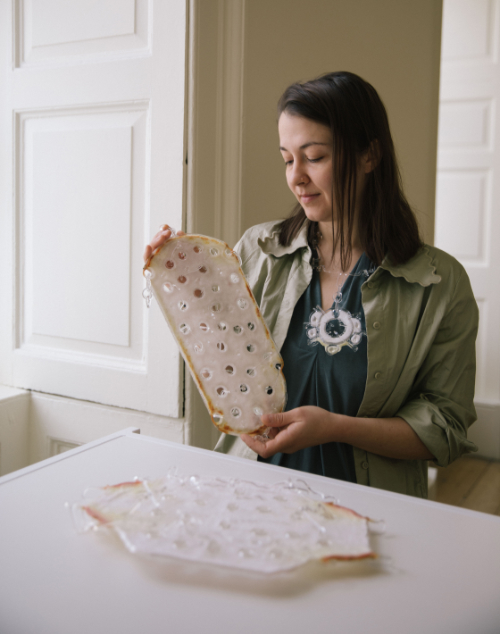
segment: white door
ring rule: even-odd
[[[182,415],[182,368],[178,352],[155,303],[147,313],[142,296],[142,252],[145,243],[163,221],[181,227],[183,202],[186,3],[182,0],[22,0],[0,3],[0,139],[0,383],[60,395],[174,417]]]
[[[478,443],[483,455],[500,458],[500,239],[500,67],[498,58],[500,42],[500,0],[444,0],[443,25],[436,218],[435,244],[457,257],[464,265],[470,277],[480,312],[480,325],[477,348],[478,367],[476,389],[478,424],[471,428],[471,439]]]

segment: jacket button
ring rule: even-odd
[[[367,461],[363,461],[361,464],[361,467],[366,470],[367,468],[368,470],[369,465]]]
[[[374,374],[374,378],[377,380],[381,378],[382,376],[382,372],[378,371]]]
[[[368,282],[367,285],[368,288],[371,289],[373,288],[373,282]]]
[[[376,330],[380,329],[381,325],[380,322],[377,321],[373,323],[373,328]]]

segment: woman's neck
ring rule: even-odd
[[[319,234],[318,246],[320,253],[319,253],[323,265],[327,267],[331,263],[336,269],[340,270],[341,255],[339,247],[334,254],[333,231],[331,222],[318,222]],[[353,232],[350,242],[352,257],[347,267],[348,271],[359,258],[363,251],[355,226]]]

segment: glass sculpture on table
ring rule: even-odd
[[[349,560],[375,557],[369,545],[368,519],[327,499],[309,488],[307,484],[299,480],[272,484],[259,484],[241,480],[168,474],[164,477],[150,480],[142,479],[86,491],[82,502],[73,505],[74,517],[79,530],[113,531],[132,553],[171,557],[267,573],[292,569],[311,560]]]

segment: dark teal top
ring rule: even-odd
[[[314,270],[311,282],[295,307],[287,335],[281,351],[283,359],[288,398],[285,412],[305,405],[314,405],[335,413],[356,416],[364,395],[367,373],[367,348],[365,318],[361,300],[361,286],[375,269],[375,265],[363,254],[345,281],[337,300],[329,311],[322,311],[319,273]],[[332,442],[300,450],[292,454],[279,453],[268,459],[258,458],[262,461],[298,470],[348,481],[356,482],[352,445]]]

